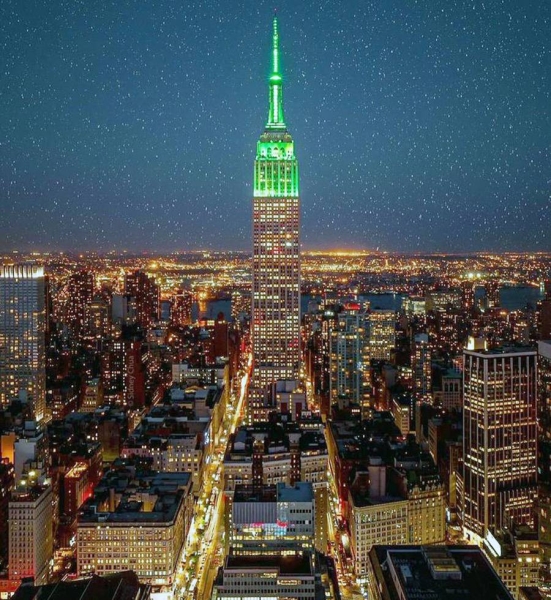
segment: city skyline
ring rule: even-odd
[[[448,7],[444,0],[330,3],[307,1],[271,11],[271,29],[263,28],[265,0],[246,12],[247,2],[224,13],[222,0],[60,4],[20,7],[8,0],[8,64],[0,77],[21,73],[0,95],[9,104],[0,131],[0,184],[9,202],[3,243],[19,240],[18,250],[0,249],[0,522],[0,599],[58,598],[150,600],[317,600],[377,600],[441,597],[551,600],[551,251],[505,252],[511,243],[546,247],[547,173],[545,59],[547,12],[490,4]],[[255,104],[267,114],[252,157],[251,124],[257,116]],[[511,51],[522,47],[524,33],[535,44],[515,61]],[[52,251],[26,251],[26,244],[52,246]],[[265,55],[266,77],[254,65]],[[264,79],[264,95],[258,97],[255,84]],[[528,71],[534,57],[542,68]]]
[[[303,200],[303,240],[305,248],[367,248],[394,252],[443,251],[550,250],[551,244],[545,219],[549,204],[548,98],[549,42],[545,34],[550,8],[533,2],[518,6],[511,2],[470,8],[422,2],[406,7],[393,2],[382,4],[281,3],[278,12],[287,33],[283,49],[293,131],[301,141]],[[251,12],[243,2],[228,10],[219,2],[178,5],[167,0],[150,7],[106,5],[102,8],[51,6],[32,11],[8,2],[4,21],[5,57],[0,183],[4,240],[0,250],[95,250],[166,251],[196,248],[250,250],[250,212],[244,198],[250,197],[251,141],[257,138],[264,96],[267,20],[274,7],[260,1]]]

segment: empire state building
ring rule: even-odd
[[[283,106],[283,81],[280,69],[278,22],[274,16],[271,74],[269,78],[269,113],[265,128],[258,141],[254,170],[253,231],[252,341],[254,364],[252,387],[259,391],[278,379],[293,379],[298,376],[300,356],[300,312],[299,187],[298,164],[295,156],[293,140],[285,124]]]

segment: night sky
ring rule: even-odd
[[[91,0],[1,0],[0,11],[0,249],[161,251],[195,249],[250,249],[251,243],[252,174],[256,143],[266,121],[273,1]],[[551,118],[551,3],[547,0],[378,0],[279,0],[278,7],[287,124],[295,140],[301,175],[302,237],[304,248],[361,248],[408,251],[551,250]]]

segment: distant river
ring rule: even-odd
[[[502,307],[511,310],[523,309],[528,305],[535,308],[538,301],[542,299],[544,296],[539,287],[508,287],[500,289],[500,300]]]
[[[544,297],[539,288],[533,287],[508,287],[500,289],[500,295],[501,305],[508,310],[514,310],[523,309],[528,305],[535,307],[537,302]],[[194,320],[200,318],[215,319],[221,311],[228,321],[231,317],[231,300],[215,300],[205,303],[204,310],[200,311],[197,302],[193,307],[192,316]],[[360,301],[369,302],[372,308],[388,309],[398,311],[401,309],[403,297],[400,295],[390,294],[371,294],[359,296]],[[301,309],[303,313],[307,312],[309,301],[315,298],[310,295],[303,295],[301,298]],[[482,288],[477,288],[476,296],[483,295]]]

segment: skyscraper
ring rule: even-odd
[[[85,270],[81,270],[70,275],[65,284],[62,290],[58,295],[58,301],[59,311],[58,320],[65,324],[69,327],[72,336],[77,340],[81,341],[84,335],[89,334],[89,326],[91,307],[94,296],[94,277],[93,273]]]
[[[18,396],[21,392],[25,393],[35,419],[42,420],[45,415],[45,281],[43,267],[23,265],[0,266],[0,405],[5,405]]]
[[[139,270],[125,275],[125,293],[130,299],[129,303],[136,323],[140,325],[143,329],[148,329],[155,321],[159,319],[159,311],[160,295],[159,288],[155,281],[142,271]]]
[[[392,310],[375,309],[369,312],[369,351],[370,359],[389,361],[393,350],[396,344],[396,315]]]
[[[365,311],[354,306],[345,309],[338,314],[337,321],[330,331],[330,394],[332,403],[338,403],[340,407],[348,406],[351,401],[363,407],[369,405],[369,340],[368,336],[369,328]]]
[[[273,23],[272,68],[269,80],[269,111],[267,123],[258,143],[254,171],[253,232],[252,338],[254,363],[253,388],[262,388],[276,380],[294,378],[298,375],[300,354],[300,291],[299,204],[298,164],[294,152],[294,143],[284,121],[282,76],[280,71],[278,21],[274,16]]]
[[[464,350],[464,365],[463,504],[463,523],[466,534],[476,541],[483,539],[489,529],[500,529],[513,523],[532,522],[537,489],[537,423],[536,350],[515,347],[480,351]]]
[[[413,380],[414,392],[418,399],[428,402],[432,402],[432,381],[431,349],[428,334],[424,333],[419,333],[414,336],[412,347],[412,354],[411,358],[413,373]]]

